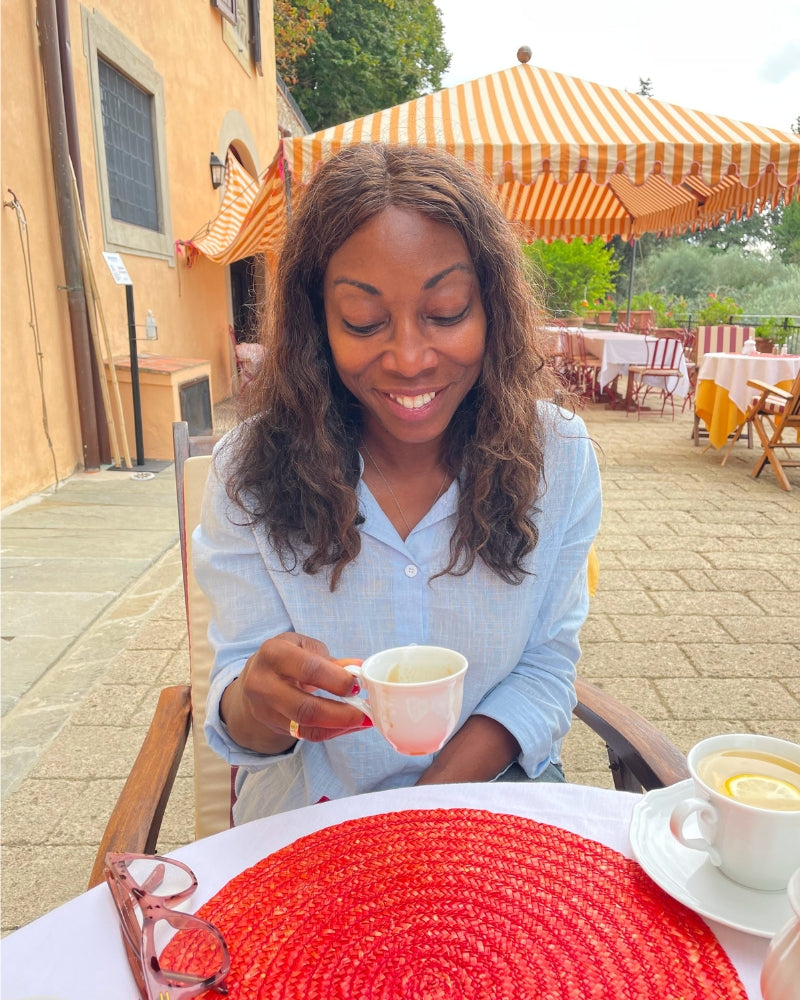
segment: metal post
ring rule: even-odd
[[[133,289],[132,284],[125,284],[129,340],[129,347],[131,371],[131,382],[137,462],[138,467],[145,464],[144,453],[140,394],[134,306]]]
[[[636,254],[636,243],[635,239],[631,239],[631,259],[629,276],[626,319],[626,325],[630,330],[631,305],[634,269]]]

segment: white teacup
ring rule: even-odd
[[[707,852],[712,863],[736,883],[755,889],[776,891],[785,890],[791,875],[800,864],[800,804],[779,782],[800,788],[800,745],[767,736],[748,734],[732,734],[713,737],[699,742],[688,754],[688,764],[694,785],[694,795],[677,804],[670,817],[670,830],[687,847]],[[687,837],[683,831],[687,818],[695,814],[701,837]],[[788,762],[788,769],[781,769],[771,758]]]
[[[406,755],[424,755],[434,753],[442,747],[457,725],[462,706],[464,677],[468,664],[465,656],[453,650],[436,646],[412,645],[384,650],[369,657],[360,666],[346,665],[345,669],[355,676],[367,693],[367,699],[356,697],[341,699],[360,709],[371,718],[376,728],[397,751]]]

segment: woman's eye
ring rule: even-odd
[[[343,319],[342,322],[346,329],[351,333],[362,336],[367,336],[377,331],[381,323],[373,323],[362,326],[353,324]]]
[[[456,315],[433,315],[430,317],[431,321],[437,325],[444,326],[450,326],[455,325],[463,320],[466,316],[469,310],[469,304],[461,312]]]

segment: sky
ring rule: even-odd
[[[800,114],[800,0],[764,0],[760,3],[728,4],[713,0],[670,0],[664,3],[643,0],[433,0],[442,14],[445,45],[452,54],[451,65],[443,80],[443,87],[455,85],[515,65],[517,48],[526,44],[532,51],[531,64],[631,92],[638,92],[640,79],[650,79],[652,98],[788,133]]]

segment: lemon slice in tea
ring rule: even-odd
[[[724,786],[726,794],[735,800],[758,807],[772,809],[800,809],[800,788],[790,782],[778,778],[755,774],[743,773],[727,778]]]

